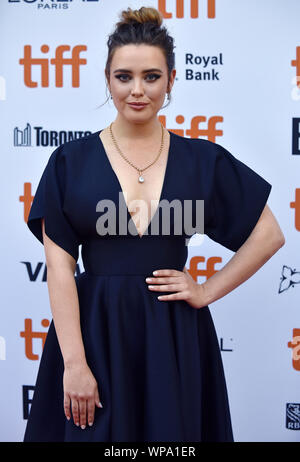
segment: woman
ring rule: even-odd
[[[173,40],[162,25],[162,17],[155,8],[143,8],[123,11],[121,20],[108,40],[108,56],[105,72],[108,86],[118,113],[114,123],[92,135],[61,145],[52,153],[40,181],[28,218],[28,227],[44,245],[47,265],[47,281],[53,318],[44,347],[24,441],[234,441],[224,373],[217,337],[208,305],[224,296],[254,274],[284,243],[284,237],[266,202],[272,186],[221,146],[206,140],[185,138],[166,130],[156,118],[166,95],[170,96],[175,77]],[[163,233],[160,200],[170,204],[175,198],[181,206],[186,199],[204,201],[204,231],[208,236],[236,253],[226,265],[203,284],[196,283],[186,270],[188,232],[175,233],[175,217],[170,213],[169,228]],[[85,272],[73,277],[80,244]],[[106,215],[107,208],[117,204],[116,214]],[[150,228],[158,218],[158,233],[152,233]]]

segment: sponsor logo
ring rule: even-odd
[[[299,231],[300,231],[300,188],[296,188],[295,193],[295,201],[294,201],[290,203],[290,208],[294,209],[295,211],[295,219],[294,221],[296,230]]]
[[[281,282],[280,280],[279,291],[277,292],[281,293],[287,290],[291,287],[294,287],[295,285],[300,283],[300,271],[296,271],[285,265],[284,265],[282,269]]]
[[[196,138],[205,137],[212,142],[216,142],[216,137],[223,137],[223,130],[217,128],[217,124],[223,122],[223,116],[212,116],[208,118],[202,115],[198,115],[200,116],[195,116],[190,119],[190,128],[185,129],[177,128],[170,128],[168,129],[180,136],[186,136],[192,138]],[[182,114],[177,115],[175,120],[178,125],[182,125],[185,121],[185,118]],[[166,116],[159,116],[158,118],[162,124],[166,127]]]
[[[158,9],[162,14],[165,19],[169,19],[175,17],[180,19],[188,17],[189,14],[191,18],[199,18],[199,0],[177,0],[170,3],[175,6],[175,13],[167,12],[166,0],[158,0]],[[216,0],[201,0],[201,16],[206,13],[207,18],[211,19],[215,18],[216,14]],[[202,7],[206,2],[206,8]]]
[[[39,86],[38,82],[32,80],[32,70],[33,66],[40,66],[40,86],[47,89],[50,86],[49,81],[49,69],[50,65],[54,66],[55,72],[55,87],[63,87],[64,83],[63,79],[64,75],[65,66],[71,66],[72,87],[80,87],[80,66],[87,64],[87,60],[80,57],[81,52],[86,51],[88,46],[84,45],[77,45],[72,48],[68,45],[60,45],[55,48],[55,58],[32,58],[32,49],[31,45],[25,45],[23,58],[19,58],[19,63],[24,69],[23,77],[25,86],[32,88],[36,88]],[[46,54],[50,51],[50,47],[45,44],[40,47],[41,53]],[[71,51],[71,56],[67,57],[64,56],[65,52],[68,52]]]
[[[44,147],[51,146],[55,147],[59,146],[64,143],[84,137],[89,135],[93,132],[89,131],[76,130],[78,131],[62,130],[58,131],[54,130],[47,130],[40,126],[36,126],[32,127],[28,122],[23,130],[18,127],[14,127],[13,140],[14,146],[19,147],[43,146]]]
[[[24,321],[24,331],[20,331],[20,338],[24,338],[25,348],[25,356],[30,360],[39,360],[40,356],[33,352],[33,340],[38,339],[42,341],[41,344],[42,347],[40,351],[44,348],[44,346],[48,331],[33,331],[32,326],[32,319],[26,318]],[[51,322],[47,319],[43,319],[41,322],[42,328],[48,328]]]
[[[296,81],[294,82],[300,89],[300,46],[297,46],[296,49],[296,55],[295,59],[292,59],[291,62],[291,66],[294,67],[295,67],[296,74],[295,79],[296,77]]]
[[[286,428],[290,430],[300,430],[300,403],[286,403]]]
[[[45,263],[43,262],[38,262],[34,269],[32,263],[27,261],[22,261],[21,263],[25,265],[27,271],[28,277],[30,282],[37,282],[38,280],[41,282],[46,282],[47,280],[47,267]],[[75,272],[76,276],[81,274],[80,267],[78,263],[76,263],[76,267]]]
[[[300,118],[296,118],[296,117],[292,119],[292,155],[300,155]],[[300,98],[300,90],[298,90],[299,92],[299,100]]]
[[[186,80],[198,80],[202,82],[205,81],[220,80],[219,75],[219,70],[217,73],[214,66],[223,66],[223,56],[221,52],[218,56],[195,56],[190,53],[186,53],[185,58],[185,64],[188,66],[195,66],[202,67],[201,71],[196,71],[190,67],[185,69],[185,76]]]
[[[288,342],[287,346],[292,349],[292,364],[294,369],[298,371],[300,371],[300,330],[299,328],[294,328],[296,329],[293,329],[293,340]]]
[[[30,385],[23,385],[22,388],[23,408],[23,419],[26,420],[28,419],[30,411],[30,407],[33,399],[33,394],[35,387]]]
[[[48,10],[64,10],[68,9],[71,5],[75,3],[79,4],[80,2],[84,6],[85,4],[98,2],[101,0],[8,0],[8,4],[19,4],[35,6],[39,10],[47,11]]]
[[[210,257],[206,260],[207,259],[203,256],[195,256],[190,258],[190,265],[189,272],[190,274],[197,283],[198,281],[198,277],[200,276],[205,278],[205,280],[209,279],[212,276],[219,270],[214,267],[218,263],[222,263],[222,258],[220,257],[214,256],[216,257]],[[199,267],[200,262],[201,264],[202,262],[204,267],[200,268]]]

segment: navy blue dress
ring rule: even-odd
[[[85,272],[75,275],[80,307],[80,320],[87,361],[97,381],[103,409],[95,407],[95,418],[93,426],[82,429],[66,419],[63,410],[63,361],[52,319],[42,355],[24,441],[107,442],[168,442],[233,441],[233,436],[226,384],[218,340],[209,307],[194,309],[185,301],[159,301],[156,296],[170,292],[149,291],[145,278],[158,269],[172,269],[183,270],[188,256],[185,231],[175,234],[174,217],[171,212],[170,232],[167,236],[159,223],[159,234],[151,234],[150,223],[144,235],[118,232],[120,222],[118,209],[126,205],[120,183],[111,165],[97,131],[89,136],[65,143],[53,151],[43,172],[32,205],[27,223],[30,230],[42,244],[41,216],[45,218],[46,235],[78,261],[79,245]],[[245,242],[256,224],[266,203],[272,186],[263,178],[220,145],[207,140],[182,137],[170,131],[170,150],[160,200],[204,200],[204,234],[234,252]],[[98,235],[96,221],[104,212],[97,211],[97,202],[105,198],[116,204],[116,234]],[[160,218],[162,208],[157,208],[153,218]],[[126,207],[127,225],[132,219]]]

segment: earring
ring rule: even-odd
[[[112,94],[110,94],[110,98],[113,99]]]

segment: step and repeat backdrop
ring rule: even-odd
[[[51,319],[44,248],[28,230],[26,223],[34,194],[48,158],[58,145],[104,128],[116,117],[116,108],[108,97],[104,76],[107,48],[106,41],[123,9],[153,6],[161,11],[166,26],[175,40],[177,77],[172,90],[172,103],[157,114],[166,128],[182,136],[207,139],[219,143],[273,185],[268,202],[285,235],[286,243],[255,275],[228,295],[210,305],[218,337],[226,376],[235,441],[300,441],[300,102],[300,42],[299,27],[300,5],[298,0],[156,0],[139,1],[75,0],[1,0],[0,20],[1,200],[2,204],[1,249],[0,374],[0,441],[22,441],[31,403],[41,354]],[[186,267],[197,282],[202,283],[228,262],[234,253],[202,235],[195,235],[190,242]],[[80,257],[76,270],[78,274],[85,271]]]

